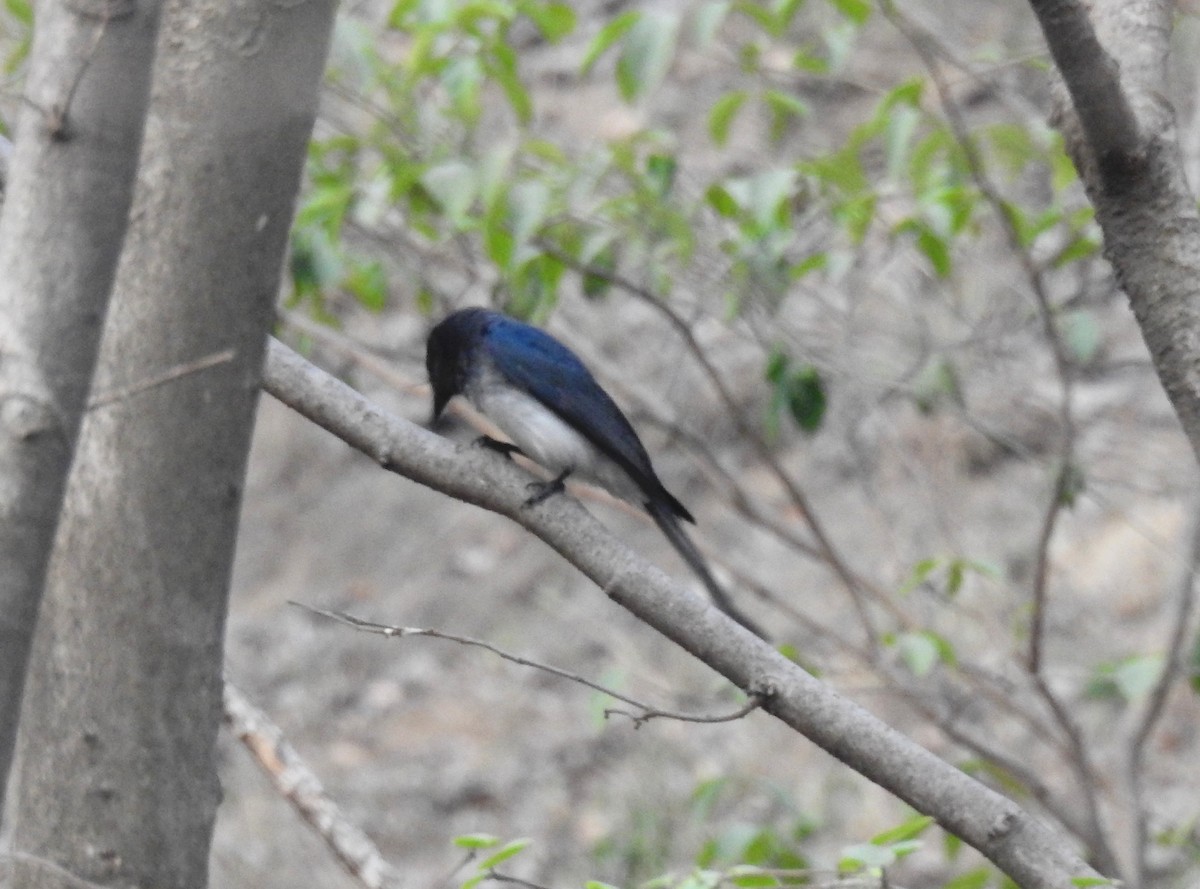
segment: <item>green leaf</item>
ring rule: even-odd
[[[784,136],[790,123],[809,114],[809,109],[799,98],[776,90],[768,90],[763,93],[763,98],[771,113],[770,138],[777,142]]]
[[[827,74],[830,70],[830,64],[827,59],[811,51],[807,48],[801,48],[794,53],[792,60],[792,67],[800,71],[816,74]]]
[[[1073,508],[1079,497],[1087,489],[1087,479],[1082,467],[1072,462],[1062,471],[1058,481],[1059,487],[1058,495],[1062,504],[1069,508]]]
[[[918,677],[924,677],[930,673],[939,660],[939,653],[937,645],[927,634],[919,632],[901,634],[895,638],[895,643],[902,660],[911,672]]]
[[[762,887],[775,887],[781,885],[779,879],[771,873],[747,873],[738,875],[731,875],[729,879],[735,885],[744,889],[762,889]]]
[[[514,249],[514,240],[509,228],[507,211],[508,207],[507,192],[502,190],[486,211],[483,222],[483,239],[485,250],[489,258],[499,269],[507,269],[512,264]]]
[[[1120,698],[1126,702],[1134,702],[1144,697],[1156,684],[1162,672],[1163,666],[1163,659],[1161,655],[1138,655],[1098,665],[1087,685],[1086,691],[1089,697],[1101,699],[1108,698]]]
[[[800,428],[807,433],[815,433],[820,427],[823,420],[827,405],[824,383],[817,369],[810,365],[802,368],[793,375],[788,383],[787,404],[792,417]]]
[[[484,78],[484,70],[475,56],[464,56],[450,60],[442,73],[442,82],[451,98],[454,110],[458,117],[469,124],[473,124],[478,121],[482,110],[480,93]]]
[[[748,95],[743,89],[724,94],[715,102],[710,110],[708,118],[708,126],[711,139],[717,146],[722,147],[726,144],[730,127],[738,112],[743,106]]]
[[[874,869],[889,866],[896,860],[896,854],[889,848],[882,847],[871,843],[862,843],[843,848],[837,869],[844,874],[866,869]]]
[[[661,199],[666,198],[672,189],[678,168],[678,162],[674,156],[663,154],[652,154],[646,160],[646,178],[652,183],[655,196]]]
[[[941,404],[945,402],[961,406],[964,402],[964,398],[957,368],[947,356],[934,356],[918,375],[913,384],[913,397],[917,407],[923,414],[930,414]]]
[[[519,10],[536,25],[543,36],[549,43],[556,43],[574,30],[577,21],[576,14],[570,4],[558,2],[544,3],[537,0],[520,4]]]
[[[377,312],[386,306],[388,291],[387,278],[383,265],[377,261],[354,265],[346,279],[345,286],[366,309]]]
[[[713,0],[702,5],[693,15],[693,39],[699,49],[709,49],[715,41],[716,34],[730,11],[730,3],[725,0]]]
[[[981,867],[954,877],[943,885],[942,889],[984,889],[990,880],[991,872],[986,867]]]
[[[833,214],[846,230],[849,236],[855,244],[861,243],[865,237],[874,218],[877,200],[875,195],[867,193],[842,203],[834,208]]]
[[[775,228],[781,221],[781,212],[793,193],[797,177],[794,170],[785,168],[766,171],[751,177],[746,181],[748,185],[747,195],[743,205],[751,214],[760,232]]]
[[[760,0],[743,0],[734,4],[734,11],[748,18],[756,24],[767,34],[771,36],[778,36],[779,23],[777,18],[764,2]]]
[[[1163,659],[1161,655],[1143,655],[1126,659],[1115,670],[1114,677],[1117,687],[1124,698],[1129,701],[1135,701],[1147,695],[1158,681],[1163,669]]]
[[[492,45],[492,53],[486,65],[487,71],[501,87],[520,123],[526,124],[531,120],[533,111],[532,100],[518,74],[517,59],[515,51],[506,43],[498,42]]]
[[[943,832],[943,847],[944,855],[947,861],[956,861],[964,845],[962,839],[951,833],[947,832]]]
[[[479,871],[483,872],[492,869],[498,864],[513,857],[521,852],[533,842],[527,838],[520,838],[507,843],[496,852],[480,861],[477,866]]]
[[[948,277],[952,269],[952,262],[948,245],[946,241],[934,233],[929,227],[921,225],[916,239],[917,247],[929,262],[937,277],[942,278]]]
[[[915,564],[908,577],[897,591],[902,595],[908,594],[924,583],[939,565],[941,561],[933,556],[920,560]]]
[[[1081,235],[1075,238],[1053,258],[1053,268],[1058,269],[1077,261],[1093,255],[1100,249],[1100,243],[1096,239]]]
[[[33,21],[33,11],[31,3],[26,0],[5,0],[5,6],[9,13],[20,23],[26,26],[32,25]]]
[[[1087,876],[1073,877],[1071,880],[1072,886],[1083,887],[1108,886],[1113,886],[1118,885],[1113,881],[1107,878]]]
[[[706,190],[705,200],[718,214],[727,218],[734,218],[740,213],[740,205],[727,188],[718,184],[713,184]]]
[[[871,5],[869,0],[831,0],[832,5],[847,18],[856,24],[861,25],[865,23],[871,14]]]
[[[606,295],[613,285],[613,281],[610,275],[606,274],[616,270],[616,257],[615,248],[610,244],[606,244],[601,251],[582,261],[595,271],[584,272],[582,283],[582,288],[584,296],[591,299],[598,299]]]
[[[474,169],[464,161],[450,160],[427,169],[420,179],[421,183],[437,202],[443,213],[453,226],[460,230],[468,227],[470,221],[468,214],[477,194],[477,181]]]
[[[435,295],[431,289],[423,283],[418,289],[415,295],[415,303],[419,312],[427,316],[432,313],[435,303]]]
[[[888,845],[911,839],[921,835],[926,829],[935,823],[935,819],[929,816],[921,815],[915,815],[900,825],[878,834],[871,839],[871,843],[878,845]]]
[[[1074,358],[1082,364],[1089,364],[1095,359],[1103,342],[1103,336],[1100,326],[1092,312],[1082,309],[1065,312],[1061,317],[1060,323],[1063,339]]]
[[[947,595],[954,596],[961,591],[964,579],[966,564],[960,559],[953,559],[947,567],[946,588]]]
[[[708,820],[720,795],[728,786],[731,780],[727,777],[717,777],[700,782],[692,792],[691,797],[691,803],[693,812],[699,820]]]
[[[768,416],[769,431],[773,436],[778,430],[777,413],[786,408],[801,429],[811,434],[820,427],[826,407],[826,398],[823,382],[817,369],[811,365],[805,365],[796,370],[792,370],[790,359],[785,352],[777,348],[770,355],[764,371],[765,380],[772,384],[772,394]]]
[[[353,200],[354,194],[353,187],[349,184],[338,183],[330,185],[322,185],[314,190],[309,198],[298,211],[294,225],[301,228],[316,224],[323,224],[335,228],[340,225]]]
[[[799,280],[811,272],[828,267],[829,258],[828,254],[824,252],[818,252],[810,255],[800,262],[792,266],[789,273],[792,281]]]
[[[1065,147],[1060,135],[1055,135],[1055,148],[1050,157],[1051,179],[1052,185],[1057,194],[1078,181],[1078,174],[1073,162],[1065,150]]]
[[[387,21],[388,28],[407,30],[415,23],[411,20],[420,4],[420,0],[397,0],[390,11]]]
[[[887,176],[891,179],[899,178],[907,165],[911,145],[917,126],[921,119],[921,113],[919,109],[908,104],[901,104],[893,108],[889,114],[884,132],[884,141]]]
[[[518,183],[509,193],[509,225],[515,244],[519,246],[527,243],[532,239],[546,219],[549,209],[551,195],[547,183],[539,178]]]
[[[655,11],[645,11],[637,20],[626,35],[617,63],[616,76],[619,90],[625,102],[633,102],[655,88],[666,74],[673,60],[679,21],[676,15]]]
[[[642,13],[638,11],[631,11],[622,14],[605,25],[592,40],[585,54],[581,67],[581,74],[585,76],[590,72],[595,63],[604,52],[623,38],[628,31],[641,19]]]
[[[1188,678],[1189,686],[1194,693],[1200,694],[1200,633],[1198,633],[1193,643],[1189,661],[1189,671]]]
[[[476,833],[457,836],[452,841],[455,846],[468,849],[480,849],[489,848],[499,844],[501,839],[493,835],[484,833]]]
[[[293,234],[290,267],[295,289],[300,294],[321,294],[336,286],[343,276],[342,262],[338,249],[324,229],[319,228],[297,229]]]
[[[1027,127],[1011,123],[1002,123],[989,126],[984,130],[984,134],[990,143],[997,160],[1012,174],[1020,173],[1029,163],[1037,158],[1038,152]]]

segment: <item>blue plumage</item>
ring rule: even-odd
[[[454,312],[433,328],[428,339],[426,362],[433,393],[433,416],[436,421],[454,395],[462,395],[501,429],[526,456],[556,475],[554,481],[532,503],[559,488],[570,474],[596,483],[618,496],[642,505],[705,584],[718,605],[758,635],[765,635],[735,609],[680,524],[680,520],[694,522],[690,513],[661,483],[644,447],[628,419],[574,353],[546,332],[488,309],[470,308]]]

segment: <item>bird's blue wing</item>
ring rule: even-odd
[[[675,513],[690,520],[688,512],[664,487],[658,479],[646,450],[626,417],[573,352],[542,330],[505,317],[498,317],[485,334],[485,348],[495,367],[509,382],[527,392],[558,415],[628,473],[651,500],[667,503]]]

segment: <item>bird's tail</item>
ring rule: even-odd
[[[703,557],[667,502],[651,502],[646,504],[647,511],[680,555],[702,582],[716,606],[748,630],[769,643],[771,638],[760,626],[740,611],[723,588],[716,580]]]

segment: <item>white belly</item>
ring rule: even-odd
[[[585,437],[534,398],[491,380],[485,379],[469,387],[466,395],[473,405],[495,423],[529,458],[555,475],[565,472],[600,485],[619,497],[639,503],[644,499],[637,486],[621,467],[602,453]]]

